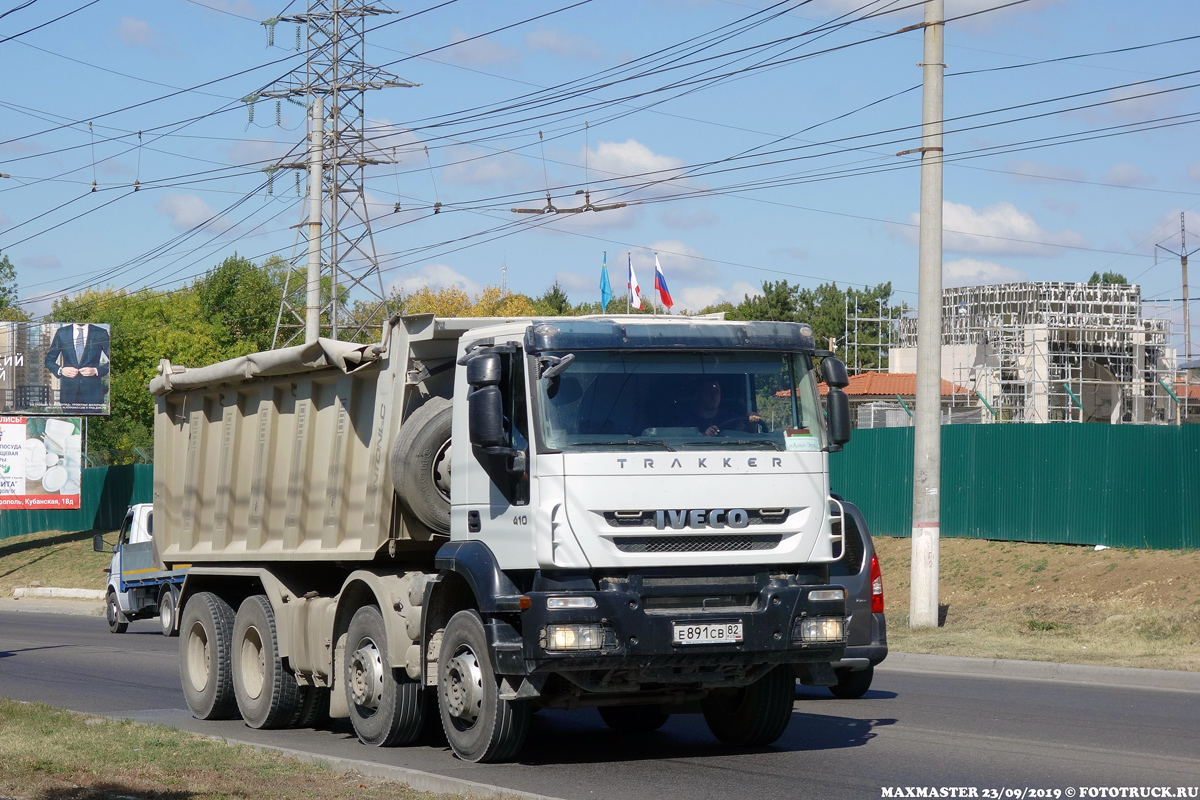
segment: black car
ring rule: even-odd
[[[839,584],[845,587],[848,618],[847,647],[841,660],[833,664],[838,680],[837,684],[828,688],[838,698],[860,698],[869,690],[872,681],[874,666],[887,658],[887,644],[883,588],[879,561],[865,520],[860,510],[853,504],[837,498],[844,509],[845,549],[843,557],[830,568],[830,583]]]

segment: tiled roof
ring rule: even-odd
[[[848,396],[871,397],[869,396],[890,397],[898,396],[915,397],[916,375],[912,373],[890,373],[866,372],[850,376],[849,384],[844,391]],[[970,394],[969,390],[961,386],[957,386],[949,381],[941,380],[941,394],[945,396]],[[827,386],[822,382],[819,386],[820,395],[824,396],[827,392]],[[787,397],[791,394],[790,390],[784,390],[776,393],[781,397]]]

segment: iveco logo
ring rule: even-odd
[[[728,527],[737,529],[749,527],[749,516],[745,509],[736,508],[727,510],[723,509],[663,510],[656,510],[655,515],[655,527],[661,531],[669,527],[680,531],[685,528],[700,529],[707,527],[717,529]]]

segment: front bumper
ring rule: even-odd
[[[597,591],[537,591],[528,593],[530,607],[521,614],[520,652],[513,643],[497,650],[498,672],[511,675],[603,670],[630,670],[642,672],[680,671],[675,681],[685,682],[688,670],[780,664],[829,663],[842,658],[846,642],[796,642],[792,636],[797,620],[807,617],[845,618],[845,600],[812,600],[811,592],[842,587],[801,583],[796,577],[763,575],[744,578],[753,583],[734,586],[704,578],[645,578],[635,574],[616,580],[599,580]],[[550,624],[600,624],[604,641],[599,649],[583,651],[557,651],[549,649],[546,632]],[[674,641],[675,624],[712,624],[741,622],[743,641],[713,644],[681,644]],[[548,609],[546,599],[550,597],[594,597],[595,609]]]

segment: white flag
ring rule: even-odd
[[[632,307],[641,310],[641,305],[640,288],[632,266],[631,253],[628,258],[628,282],[627,286],[629,293],[629,301]]]

